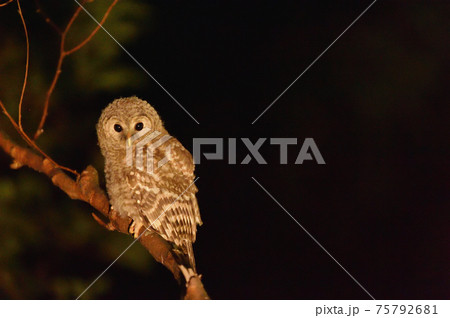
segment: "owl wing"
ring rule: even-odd
[[[139,219],[143,226],[152,228],[165,239],[174,243],[189,257],[191,265],[195,270],[195,264],[192,245],[196,238],[196,226],[202,224],[197,201],[195,194],[198,190],[194,183],[194,166],[191,154],[174,138],[172,138],[155,150],[155,167],[162,158],[166,157],[169,161],[158,169],[154,169],[152,173],[135,169],[130,170],[127,177],[127,181],[132,190],[132,198],[137,204]]]

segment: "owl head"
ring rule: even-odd
[[[127,140],[136,133],[147,127],[151,131],[158,131],[162,133],[167,133],[159,116],[154,108],[150,104],[134,96],[132,97],[116,99],[104,109],[96,126],[99,144],[103,154],[113,151],[125,151]]]

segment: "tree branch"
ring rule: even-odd
[[[31,149],[22,147],[11,141],[0,129],[0,147],[20,166],[27,166],[49,177],[52,183],[63,191],[72,199],[80,200],[88,203],[110,222],[105,224],[98,216],[95,216],[96,221],[108,229],[117,231],[125,234],[129,234],[128,230],[131,219],[119,216],[110,206],[107,196],[103,190],[99,187],[98,178],[98,173],[94,167],[89,166],[81,173],[80,177],[75,180],[70,177],[62,170],[49,160],[38,154],[34,153]],[[180,283],[183,281],[179,263],[170,243],[165,240],[159,235],[153,231],[149,231],[140,237],[139,241],[155,259],[171,271],[176,280]],[[187,278],[185,299],[210,299],[204,288],[199,275],[196,274]],[[16,164],[10,167],[14,168]]]
[[[107,9],[103,16],[103,17],[99,23],[89,35],[80,43],[71,49],[65,51],[66,55],[69,55],[75,52],[80,49],[89,42],[92,38],[104,24],[108,16],[115,5],[117,4],[118,0],[114,0]]]
[[[26,87],[27,83],[29,66],[29,40],[27,27],[21,8],[19,0],[17,0],[18,13],[20,17],[24,30],[25,37],[26,41],[26,56],[25,73],[18,108],[18,121],[17,123],[11,115],[10,115],[5,106],[0,99],[0,107],[1,109],[10,121],[13,126],[17,131],[24,141],[25,141],[32,147],[53,163],[53,164],[61,169],[68,171],[78,176],[78,172],[68,168],[59,165],[54,161],[39,148],[36,143],[34,139],[32,140],[24,130],[22,126],[22,106]],[[2,6],[7,4],[10,2],[6,2]]]
[[[47,118],[50,101],[52,95],[59,78],[62,71],[62,67],[65,57],[69,56],[83,47],[87,44],[104,24],[114,6],[117,4],[118,0],[112,1],[103,16],[100,22],[88,36],[80,43],[74,47],[68,50],[65,48],[65,44],[69,31],[83,9],[82,7],[88,2],[88,0],[84,0],[81,2],[81,6],[78,6],[68,23],[64,30],[60,32],[60,43],[59,56],[55,73],[49,88],[47,91],[42,114],[41,118],[33,138],[34,141],[42,134],[44,130],[44,126]]]
[[[0,3],[0,7],[6,6],[8,4],[12,2],[14,0],[7,0],[6,2],[2,3]]]
[[[18,109],[18,124],[19,128],[23,131],[22,122],[22,107],[24,95],[27,83],[28,76],[29,64],[30,49],[28,32],[25,20],[21,9],[20,2],[21,1],[17,0],[17,2],[18,12],[21,19],[24,30],[24,32],[26,40],[26,57],[25,72],[24,79],[22,87]]]

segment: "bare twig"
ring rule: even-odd
[[[30,146],[46,158],[54,165],[60,169],[70,172],[78,177],[79,177],[79,173],[72,169],[59,165],[44,152],[35,142],[38,137],[42,134],[44,125],[47,117],[50,99],[60,75],[64,58],[78,50],[88,43],[99,29],[97,26],[89,35],[89,36],[78,45],[68,51],[65,50],[65,41],[68,33],[73,24],[83,9],[79,6],[78,6],[61,35],[60,48],[60,55],[57,63],[57,67],[53,78],[49,88],[47,91],[42,114],[38,127],[32,139],[28,135],[24,130],[22,124],[22,110],[23,100],[27,83],[29,66],[29,43],[28,30],[24,19],[19,0],[17,0],[18,11],[24,30],[26,41],[26,58],[25,73],[18,109],[18,122],[10,115],[5,106],[0,99],[0,107],[24,141]],[[101,23],[105,22],[108,15],[117,2],[119,0],[114,0],[110,5],[105,13]],[[39,11],[40,10],[39,3],[35,1]],[[46,21],[54,24],[48,17]],[[91,0],[85,0],[81,3],[84,4]],[[13,0],[2,4],[1,7],[7,4]]]
[[[38,0],[34,0],[36,8],[36,12],[41,15],[45,22],[48,23],[60,36],[62,33],[62,32],[58,25],[57,26],[54,22],[46,13],[42,8],[39,1]]]
[[[108,16],[115,5],[117,4],[118,0],[114,0],[107,9],[103,17],[100,22],[95,28],[88,36],[87,38],[77,45],[71,49],[66,51],[66,55],[69,55],[75,52],[80,49],[89,42],[92,38],[98,31],[105,22]]]
[[[51,158],[32,140],[30,138],[19,126],[12,116],[11,116],[2,102],[0,99],[0,107],[3,112],[7,117],[13,126],[22,138],[23,140],[27,142],[27,144],[37,151],[56,167],[62,170],[68,171],[69,172],[77,176],[78,178],[79,174],[78,172],[67,167],[62,166],[58,164]]]
[[[62,65],[65,58],[69,55],[77,51],[86,45],[93,37],[104,23],[109,15],[114,6],[117,4],[118,0],[114,0],[107,9],[99,25],[80,43],[71,49],[66,50],[65,45],[66,40],[69,32],[76,19],[77,19],[82,10],[82,6],[78,6],[65,28],[61,33],[59,56],[55,73],[49,88],[47,91],[42,114],[38,127],[34,135],[33,140],[36,140],[43,132],[43,130],[48,113],[51,95],[52,95],[62,70]],[[84,5],[89,0],[84,0],[80,5]]]
[[[19,15],[23,26],[26,40],[26,60],[24,81],[23,82],[20,99],[18,107],[18,122],[16,122],[12,116],[11,116],[0,99],[0,107],[18,133],[27,144],[33,148],[41,154],[57,167],[61,169],[72,173],[77,176],[79,176],[78,172],[69,168],[62,166],[58,164],[52,159],[42,150],[37,145],[31,138],[27,135],[22,126],[22,108],[23,100],[27,82],[29,65],[29,40],[27,27],[24,19],[19,0],[17,0],[18,10]]]
[[[4,3],[1,3],[0,6],[1,7],[5,6],[13,1],[14,0],[9,0]]]
[[[27,27],[24,19],[19,0],[17,0],[18,12],[21,19],[24,30],[24,32],[26,39],[26,59],[25,72],[20,99],[18,107],[18,125],[22,132],[23,132],[22,121],[22,107],[24,95],[27,83],[29,66],[29,40]]]

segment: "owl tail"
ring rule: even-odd
[[[196,274],[196,267],[192,242],[186,240],[181,244],[180,245],[182,246],[176,246],[174,250],[174,251],[178,258],[181,265],[183,265],[188,268],[191,268]]]
[[[195,260],[193,247],[192,242],[186,242],[186,247],[187,253],[191,267],[194,271],[196,274],[196,265]]]

